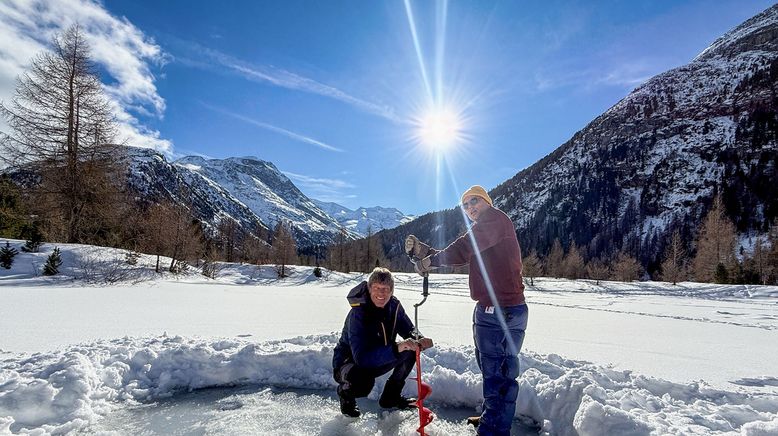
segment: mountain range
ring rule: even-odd
[[[148,202],[166,200],[186,205],[207,230],[214,231],[222,220],[229,218],[235,220],[240,228],[247,232],[254,232],[260,229],[272,229],[280,222],[286,222],[291,228],[300,249],[332,244],[343,230],[348,241],[407,222],[412,219],[393,208],[374,207],[351,210],[335,203],[326,203],[308,198],[273,163],[254,157],[239,157],[223,159],[208,159],[197,156],[189,156],[170,162],[158,152],[148,149],[129,147],[129,186]]]
[[[587,257],[610,257],[620,250],[636,256],[650,269],[655,268],[674,229],[679,231],[690,249],[700,223],[716,196],[722,196],[727,215],[735,222],[743,246],[749,246],[749,239],[765,233],[778,215],[778,25],[778,4],[727,32],[687,64],[649,79],[541,160],[489,191],[496,205],[512,218],[524,253],[534,248],[541,254],[547,253],[557,237],[565,247],[575,241]],[[397,247],[404,236],[410,233],[443,246],[452,240],[466,227],[460,212],[453,209],[430,214],[381,234],[390,259],[402,258]]]
[[[360,207],[354,210],[333,202],[325,202],[317,200],[312,200],[316,205],[330,216],[334,218],[346,229],[363,237],[373,234],[385,229],[390,229],[409,222],[415,218],[414,216],[405,215],[396,208],[386,208],[378,206],[365,208],[366,207]]]

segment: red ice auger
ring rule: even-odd
[[[424,399],[428,398],[432,390],[430,385],[422,381],[421,360],[421,350],[417,346],[416,353],[416,377],[418,394],[416,403],[419,413],[420,426],[416,429],[421,436],[425,436],[424,428],[433,421],[434,415],[430,409],[423,406]],[[420,336],[418,325],[418,310],[421,305],[425,303],[429,294],[429,280],[428,273],[423,273],[423,286],[422,293],[423,299],[414,305],[414,339],[419,342]],[[415,262],[414,257],[409,253],[412,262]]]

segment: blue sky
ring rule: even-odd
[[[13,78],[54,32],[76,21],[85,25],[129,143],[158,148],[174,158],[194,153],[208,157],[256,156],[272,162],[311,197],[352,207],[382,205],[415,215],[457,204],[459,191],[475,183],[491,189],[546,155],[649,77],[688,62],[718,36],[771,5],[771,1],[455,1],[326,1],[215,2],[211,1],[120,1],[52,0],[44,2],[9,0],[0,9],[0,65],[0,97],[7,98],[13,89]],[[418,142],[416,121],[431,107],[443,107],[458,114],[461,141],[443,150]]]

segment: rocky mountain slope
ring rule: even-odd
[[[149,201],[169,200],[190,206],[195,212],[195,216],[203,222],[208,229],[215,229],[224,218],[233,218],[244,231],[254,231],[258,228],[273,228],[281,221],[289,223],[300,248],[331,244],[340,232],[340,224],[318,207],[270,162],[251,157],[220,159],[209,159],[193,156],[185,157],[170,163],[160,154],[148,149],[130,148],[130,186]],[[348,232],[347,236],[350,240],[358,235]]]

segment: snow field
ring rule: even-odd
[[[143,255],[136,266],[124,266],[122,250],[61,244],[64,262],[60,276],[42,277],[37,271],[54,246],[45,245],[41,253],[20,253],[12,269],[0,272],[0,434],[135,434],[135,429],[146,428],[142,434],[273,434],[261,417],[285,422],[285,434],[362,435],[415,434],[416,422],[408,412],[383,412],[374,404],[384,383],[381,378],[367,400],[359,400],[365,414],[361,420],[346,420],[339,414],[331,372],[332,350],[348,309],[345,293],[366,276],[325,271],[324,279],[315,278],[310,267],[292,267],[292,278],[277,280],[272,266],[223,264],[216,280],[206,279],[194,271],[178,276],[151,273],[155,258]],[[752,435],[778,434],[778,359],[773,345],[778,337],[778,287],[637,282],[627,283],[540,279],[527,292],[531,318],[521,360],[522,370],[516,422],[537,423],[540,434],[567,435],[729,434]],[[431,435],[470,435],[474,432],[462,423],[463,413],[475,414],[481,401],[481,383],[472,345],[470,319],[472,304],[468,296],[466,275],[432,275],[430,300],[421,309],[419,322],[425,334],[435,339],[436,346],[423,354],[424,379],[434,388],[428,406],[440,416],[427,428]],[[418,275],[396,274],[396,294],[411,315],[421,287]],[[105,285],[105,277],[120,277],[118,284]],[[405,393],[412,396],[416,386],[409,380]],[[226,389],[226,396],[207,388]],[[124,419],[128,425],[112,429]]]

